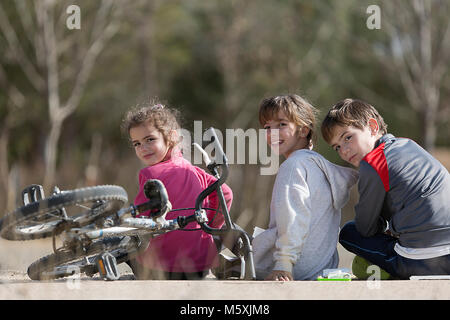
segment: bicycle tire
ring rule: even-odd
[[[98,272],[97,268],[95,264],[95,259],[97,255],[103,252],[110,252],[116,259],[118,264],[122,263],[129,259],[129,256],[136,252],[139,248],[140,244],[139,238],[132,236],[126,236],[124,237],[114,237],[102,239],[93,242],[85,251],[79,250],[75,252],[71,251],[61,251],[47,255],[35,261],[28,267],[27,272],[30,279],[35,280],[53,280],[70,276],[78,273],[80,274],[84,273],[90,276],[92,276]]]
[[[28,204],[18,208],[14,211],[7,214],[0,220],[0,236],[5,239],[10,240],[30,240],[48,237],[55,235],[56,228],[58,224],[63,219],[51,215],[51,212],[72,206],[76,206],[83,203],[104,200],[103,208],[90,208],[81,214],[73,216],[76,227],[82,227],[92,223],[97,219],[107,216],[117,211],[129,200],[126,192],[122,187],[113,185],[103,185],[64,191],[43,199]]]

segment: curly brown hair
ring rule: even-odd
[[[173,147],[179,143],[178,136],[170,133],[174,131],[180,129],[179,119],[180,117],[180,112],[176,109],[167,107],[155,99],[151,101],[148,101],[131,108],[125,115],[122,121],[121,126],[122,132],[129,137],[130,129],[144,124],[150,124],[162,134],[166,143],[169,147]]]

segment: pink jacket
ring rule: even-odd
[[[188,231],[176,230],[152,238],[149,246],[145,252],[137,257],[137,261],[148,269],[161,270],[171,272],[194,272],[206,270],[217,265],[217,251],[212,236],[200,230],[196,231]],[[147,201],[143,191],[144,183],[149,179],[159,179],[165,185],[173,209],[186,208],[194,208],[197,196],[217,179],[200,168],[193,165],[179,154],[174,156],[170,159],[142,169],[139,174],[139,191],[133,204],[140,204]],[[217,211],[206,210],[210,227],[219,228],[224,224],[223,214],[218,213],[212,222],[212,220]],[[219,204],[218,194],[214,192],[203,201],[203,208],[218,208]],[[228,209],[230,209],[232,201],[232,190],[223,183],[222,188]],[[167,213],[166,219],[173,219],[180,215],[191,215],[195,210],[185,210]],[[187,225],[185,229],[199,228],[198,223],[194,222]],[[148,216],[147,211],[140,216]]]

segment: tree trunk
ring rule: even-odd
[[[89,157],[88,163],[85,170],[85,181],[84,186],[93,186],[97,185],[98,181],[99,163],[101,153],[102,137],[99,133],[95,133],[92,137],[91,147]]]
[[[10,212],[14,210],[16,206],[18,206],[19,205],[17,197],[18,193],[19,195],[20,179],[20,172],[19,168],[17,164],[14,164],[11,169],[8,175],[8,189],[6,193],[7,197],[6,206],[6,212]]]
[[[45,165],[46,163],[44,182],[43,186],[46,193],[51,191],[50,188],[55,181],[56,164],[56,160],[58,147],[58,143],[61,131],[62,120],[56,119],[52,124],[50,132],[46,142],[45,151]]]
[[[423,134],[421,143],[423,148],[429,152],[433,152],[434,150],[437,132],[436,127],[436,112],[430,108],[422,110],[424,111],[420,113],[421,119],[421,131]]]
[[[0,202],[6,206],[7,200],[7,195],[9,188],[9,174],[8,155],[8,151],[9,129],[6,124],[5,125],[1,132],[0,139],[0,181],[1,179],[0,188]]]

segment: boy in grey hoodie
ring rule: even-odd
[[[353,99],[346,99],[339,102],[329,111],[322,124],[322,133],[325,139],[338,153],[343,160],[350,163],[359,169],[359,181],[358,185],[359,201],[355,208],[355,220],[347,223],[340,232],[340,243],[348,250],[356,254],[353,267],[353,273],[363,279],[368,277],[367,271],[354,266],[367,266],[371,263],[380,267],[396,278],[406,279],[414,275],[450,275],[450,176],[448,170],[434,157],[410,139],[396,137],[388,133],[386,124],[375,108],[364,101]]]
[[[324,269],[337,267],[339,262],[337,245],[342,208],[349,198],[349,190],[357,181],[357,171],[334,165],[312,150],[312,143],[316,109],[296,94],[265,99],[261,103],[259,116],[260,122],[267,132],[267,140],[272,149],[287,158],[280,166],[273,189],[270,211],[270,220],[268,229],[255,237],[252,241],[257,279],[285,281],[294,280],[312,280],[321,275]]]

